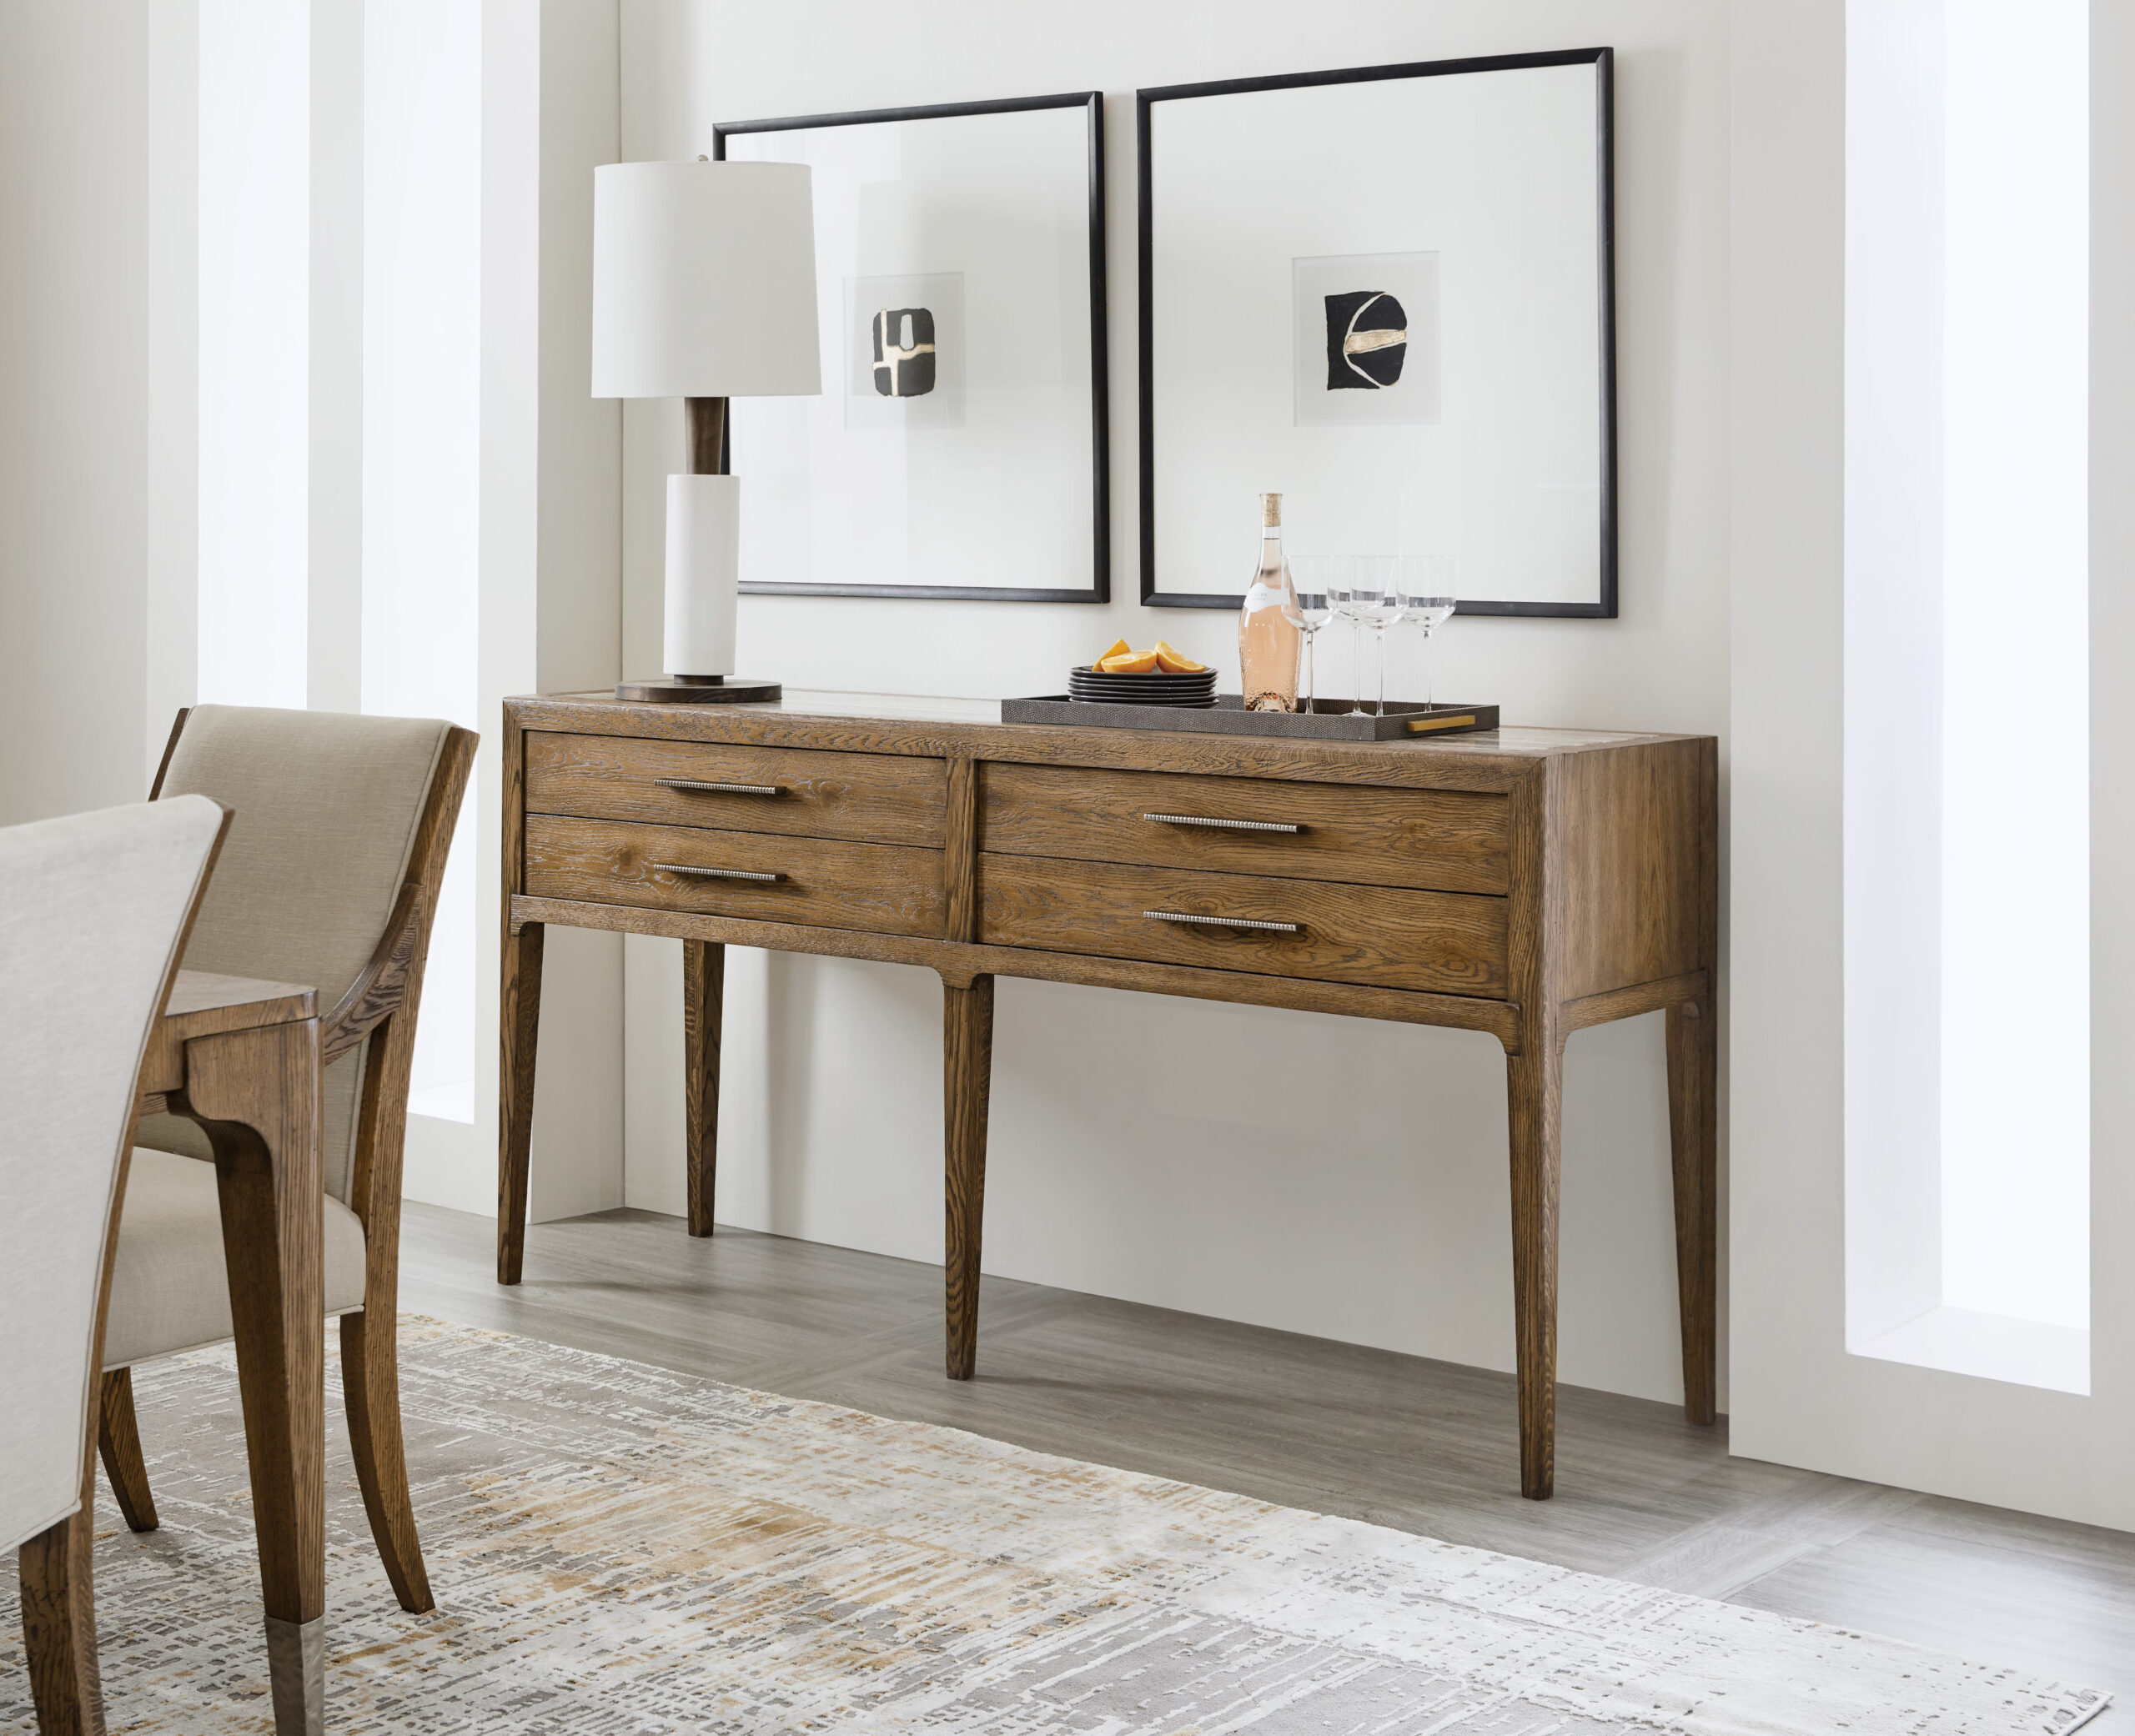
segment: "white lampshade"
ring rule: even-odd
[[[605,398],[809,395],[821,392],[811,173],[805,164],[696,161],[630,163],[595,168],[591,395]]]

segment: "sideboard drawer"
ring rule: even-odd
[[[1494,896],[1369,887],[1303,880],[1128,866],[988,853],[979,857],[980,941],[986,944],[1104,956],[1380,986],[1500,998],[1507,986],[1507,901]],[[1218,920],[1198,922],[1169,920],[1159,914]],[[1263,926],[1223,927],[1221,918]]]
[[[630,906],[749,920],[910,936],[939,936],[944,929],[943,855],[937,850],[768,834],[529,815],[525,834],[525,890],[533,897]]]
[[[1504,893],[1509,886],[1507,799],[1491,794],[991,762],[982,766],[981,849],[1003,854],[1183,867],[1449,891]]]
[[[941,759],[733,744],[706,744],[533,731],[524,738],[527,811],[940,848],[946,800],[946,770]]]

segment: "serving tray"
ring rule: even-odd
[[[1499,726],[1499,707],[1493,705],[1424,705],[1389,700],[1384,715],[1349,713],[1346,700],[1320,700],[1311,713],[1246,711],[1239,695],[1220,695],[1207,707],[1079,701],[1061,695],[1008,699],[1000,701],[1003,723],[1043,723],[1087,726],[1360,741],[1402,740],[1493,730]]]

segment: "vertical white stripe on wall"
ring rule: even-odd
[[[2073,1391],[2087,1389],[2089,1128],[2087,416],[2088,220],[2087,0],[2037,0],[2013,37],[1994,0],[1851,0],[1848,15],[1846,698],[1847,1343],[1861,1353]],[[2050,1007],[2053,1017],[2011,1016],[2012,1007]]]
[[[1946,0],[1944,676],[1942,702],[1942,1301],[1947,1306],[2087,1331],[2091,1325],[2088,1250],[2090,1164],[2087,417],[2089,189],[2088,0],[2027,0],[2017,34],[2001,0]],[[2021,822],[2012,823],[2012,794],[2022,791]]]
[[[263,0],[201,0],[199,11],[198,697],[202,701],[302,707],[308,697],[309,164],[310,25],[309,8]]]
[[[479,0],[369,0],[364,13],[362,710],[372,713],[443,716],[476,729],[480,514],[482,17]],[[474,853],[464,835],[478,804],[471,796],[463,809],[462,846],[453,852],[432,939],[412,1086],[415,1111],[466,1121],[472,1117],[475,1004]]]
[[[1846,366],[1844,647],[1846,1143],[1846,1298],[1848,1342],[1866,1343],[1939,1306],[1942,1297],[1941,1067],[1942,780],[1922,770],[1938,765],[1942,750],[1943,608],[1943,20],[1942,8],[1904,0],[1852,0],[1846,35]]]
[[[139,789],[144,795],[166,746],[175,714],[197,698],[198,621],[199,246],[199,0],[164,0],[146,12],[148,33],[148,369],[145,384],[148,459],[144,759]]]
[[[364,53],[365,0],[310,0],[311,40],[309,260],[310,449],[309,454],[308,703],[312,709],[344,712],[360,710],[363,524]]]

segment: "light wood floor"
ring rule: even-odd
[[[1882,1633],[2135,1696],[2135,1537],[1729,1458],[1725,1428],[1692,1429],[1673,1408],[1576,1387],[1560,1392],[1556,1498],[1543,1504],[1519,1499],[1514,1384],[1509,1376],[990,1277],[984,1282],[978,1378],[967,1385],[944,1379],[939,1268],[736,1230],[692,1242],[676,1219],[625,1210],[532,1228],[520,1287],[495,1285],[490,1221],[410,1203],[403,1230],[403,1307],[795,1397],[823,1400],[900,1418],[947,1423],[1021,1445],[1615,1576]],[[2105,1728],[2135,1729],[2135,1711],[2120,1704],[2104,1714]]]

